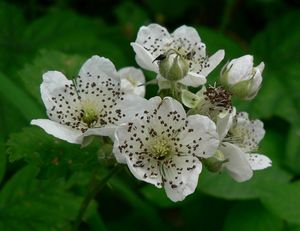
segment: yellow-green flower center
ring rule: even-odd
[[[171,154],[171,146],[168,141],[163,138],[157,138],[152,144],[151,146],[152,152],[154,155],[154,157],[160,160],[162,160],[164,159]]]
[[[82,104],[82,109],[83,113],[82,120],[89,128],[94,126],[96,123],[98,119],[98,111],[93,103],[89,102],[86,102]]]
[[[96,122],[98,117],[95,111],[93,110],[85,110],[82,118],[82,121],[87,124],[88,127],[90,127]]]

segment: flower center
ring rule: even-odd
[[[93,127],[97,122],[98,120],[98,110],[95,110],[95,106],[92,103],[88,102],[84,102],[82,106],[82,120],[87,126],[89,128]]]
[[[210,102],[212,104],[217,107],[220,107],[225,109],[229,109],[232,107],[231,102],[231,96],[224,88],[220,87],[207,87],[206,92],[205,90],[204,94]]]
[[[229,137],[231,138],[232,142],[239,144],[240,146],[247,147],[248,145],[248,143],[246,141],[250,139],[250,137],[247,130],[243,128],[235,127],[235,128],[230,130],[229,133]]]
[[[209,86],[203,94],[204,96],[204,100],[198,107],[199,112],[205,115],[207,115],[215,121],[217,116],[222,112],[227,111],[231,112],[232,110],[231,98],[231,94],[221,87],[217,87]]]
[[[82,119],[83,122],[86,123],[89,128],[93,126],[97,120],[98,118],[98,117],[95,111],[93,110],[84,110],[84,113]]]
[[[171,147],[169,143],[163,138],[158,138],[152,143],[151,147],[153,155],[154,153],[154,158],[159,159],[157,160],[162,160],[164,159],[171,154]]]

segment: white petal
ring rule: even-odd
[[[107,126],[99,128],[90,128],[85,132],[82,134],[82,138],[90,136],[109,136],[113,141],[115,137],[114,134],[117,127],[118,126],[112,125],[107,125]]]
[[[153,184],[158,187],[162,186],[161,177],[158,166],[158,162],[151,157],[146,153],[144,149],[147,148],[146,134],[142,131],[145,129],[141,127],[142,125],[139,121],[134,119],[130,123],[124,124],[120,126],[116,129],[115,136],[115,141],[113,151],[118,162],[122,163],[126,162],[130,170],[135,177],[140,180]]]
[[[126,124],[120,124],[116,129],[114,135],[114,140],[113,153],[117,161],[117,162],[125,164],[126,162],[126,157],[124,153],[119,149],[119,147],[124,140],[126,139],[128,134],[127,129],[128,125]]]
[[[194,87],[199,87],[199,86],[204,84],[206,83],[206,79],[204,75],[200,75],[193,72],[189,72],[183,79],[178,82],[182,83],[184,85]]]
[[[217,121],[216,123],[217,129],[219,136],[220,140],[223,140],[224,138],[227,134],[229,130],[232,125],[235,114],[236,116],[236,111],[235,107],[233,107],[231,112],[229,111],[225,111],[220,113],[217,117]]]
[[[213,155],[217,149],[219,142],[218,135],[216,131],[216,127],[213,121],[210,120],[207,116],[197,115],[192,115],[188,117],[188,123],[185,132],[180,133],[180,143],[184,144],[183,148],[186,147],[188,148],[182,152],[186,153],[191,152],[195,155],[199,157],[207,158]]]
[[[80,111],[80,101],[77,94],[76,95],[76,90],[74,85],[72,81],[67,79],[62,73],[55,71],[47,71],[43,76],[43,81],[40,88],[41,90],[41,95],[44,103],[46,107],[48,116],[52,120],[60,123],[61,124],[66,124],[71,127],[76,125],[78,121],[77,121]]]
[[[54,104],[52,99],[50,98],[55,97],[60,93],[64,93],[63,92],[65,88],[65,85],[69,85],[72,84],[72,81],[67,79],[61,72],[55,71],[49,71],[44,74],[43,75],[43,82],[41,85],[41,93],[42,99],[47,109],[50,110]]]
[[[174,39],[177,39],[182,38],[180,39],[188,41],[193,45],[197,43],[200,43],[201,41],[200,37],[198,33],[195,28],[184,25],[182,25],[182,26],[176,29],[172,34],[174,37]]]
[[[262,74],[265,67],[265,66],[264,62],[262,62],[257,66],[256,67],[260,72]]]
[[[120,91],[120,85],[121,81],[119,76],[114,66],[110,60],[102,57],[94,56],[86,61],[81,68],[79,72],[78,76],[76,80],[76,88],[78,93],[81,97],[81,101],[93,101],[94,107],[102,109],[102,104],[108,105],[114,103],[107,99],[110,98],[115,98],[119,96],[113,97],[113,91]],[[102,102],[102,99],[108,100],[106,102]]]
[[[179,49],[187,54],[193,54],[189,60],[189,62],[191,69],[194,69],[195,65],[194,64],[198,62],[201,59],[205,59],[206,55],[206,44],[202,43],[199,35],[195,28],[184,25],[176,29],[172,35],[174,38],[174,42],[173,46],[175,49]]]
[[[153,126],[156,127],[158,122],[163,121],[166,125],[167,123],[166,129],[168,129],[171,125],[172,129],[175,129],[181,128],[186,125],[185,124],[186,117],[186,113],[181,103],[174,99],[170,97],[165,97],[160,103],[156,105],[157,111],[157,115],[156,113],[157,118],[160,118],[158,120],[154,120],[154,122]],[[159,126],[164,127],[159,124]]]
[[[247,158],[252,169],[253,170],[259,170],[264,169],[271,166],[272,164],[272,162],[267,156],[259,154],[246,154]]]
[[[121,118],[114,123],[119,124],[127,122],[133,119],[137,113],[141,113],[145,111],[148,107],[149,101],[139,96],[131,94],[127,94],[123,96],[122,99],[115,108],[115,110],[116,110],[120,109],[122,113],[122,118]]]
[[[246,112],[241,112],[237,113],[235,122],[230,130],[232,138],[238,138],[236,144],[242,148],[244,152],[250,152],[256,149],[260,141],[261,141],[265,134],[265,130],[264,130],[262,121],[258,120],[249,120],[248,113]]]
[[[160,55],[165,52],[164,48],[165,44],[170,42],[171,41],[171,37],[167,29],[157,24],[151,24],[147,26],[142,26],[138,32],[137,38],[135,42],[136,43],[140,44],[146,50],[150,53],[152,57],[154,57],[152,61],[151,62]]]
[[[143,68],[147,70],[156,72],[157,74],[159,71],[159,70],[157,62],[154,61],[156,57],[152,56],[143,46],[137,43],[131,43],[130,45],[132,46],[136,54],[135,58],[138,65]]]
[[[172,162],[168,162],[162,166],[163,170],[161,171],[165,174],[164,177],[164,187],[168,197],[174,202],[181,201],[187,196],[193,193],[198,183],[198,178],[200,173],[202,169],[202,165],[200,161],[196,157],[190,156],[172,156]]]
[[[92,76],[95,77],[99,75],[101,75],[101,73],[105,73],[106,75],[119,81],[119,77],[117,74],[117,72],[114,65],[109,59],[102,57],[97,56],[93,56],[85,62],[81,68],[78,75],[82,77],[83,81],[90,81],[89,78],[90,77]]]
[[[249,180],[252,176],[253,172],[248,161],[246,154],[238,147],[230,143],[225,142],[220,145],[219,149],[224,155],[227,160],[228,158],[228,162],[224,163],[223,166],[232,178],[238,182],[241,182]]]
[[[244,99],[250,100],[254,98],[257,94],[261,86],[262,82],[262,76],[260,71],[257,67],[252,70],[256,73],[255,74],[252,78],[251,84],[249,88],[249,93],[247,97]]]
[[[49,71],[44,74],[43,75],[43,81],[40,88],[41,92],[42,99],[44,103],[47,110],[48,116],[54,120],[59,121],[61,120],[57,118],[56,111],[58,110],[59,104],[65,104],[65,101],[69,101],[67,102],[74,107],[77,103],[78,105],[78,100],[74,86],[71,80],[68,80],[61,72],[55,71]],[[63,96],[65,100],[60,100],[62,95]],[[53,115],[49,115],[50,112],[53,111]],[[77,102],[73,103],[73,98]],[[55,105],[55,110],[52,109]],[[62,107],[59,109],[63,109]]]
[[[119,70],[118,73],[120,74],[121,82],[121,90],[122,90],[127,93],[132,93],[139,96],[144,97],[145,95],[145,77],[142,71],[139,69],[132,67],[127,67]]]
[[[220,50],[218,51],[211,56],[209,57],[208,62],[209,66],[203,68],[199,74],[203,75],[205,77],[212,71],[216,68],[219,63],[223,60],[225,54],[224,50]]]
[[[239,82],[244,80],[248,80],[251,76],[252,71],[253,67],[253,56],[249,55],[244,55],[244,56],[234,59],[229,62],[227,66],[228,68],[228,83],[231,85],[233,85]]]
[[[32,125],[36,125],[40,127],[45,130],[45,132],[54,136],[58,138],[66,141],[71,143],[80,144],[82,141],[82,136],[81,138],[82,133],[80,131],[73,129],[69,127],[47,119],[35,119],[37,120],[32,120],[31,123]]]

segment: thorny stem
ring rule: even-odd
[[[111,177],[116,174],[122,169],[123,165],[120,165],[118,164],[100,180],[99,179],[98,181],[94,175],[91,184],[92,184],[90,189],[84,199],[81,204],[80,209],[77,216],[75,221],[73,225],[72,231],[77,231],[84,215],[90,203],[96,195],[98,193],[102,190]]]

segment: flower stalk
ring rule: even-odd
[[[89,190],[81,204],[78,214],[73,225],[72,231],[77,231],[79,227],[83,217],[90,203],[94,198],[105,186],[111,178],[112,177],[120,171],[123,167],[123,165],[118,164],[113,168],[100,180],[99,180],[93,175],[91,182],[91,186]]]

